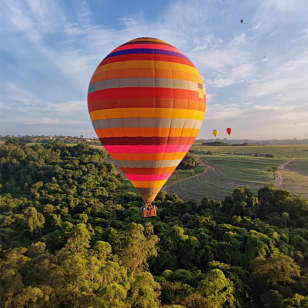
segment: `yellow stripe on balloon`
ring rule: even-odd
[[[159,181],[131,181],[134,186],[138,188],[146,188],[161,187],[165,184],[167,180],[163,180]]]
[[[92,77],[90,84],[92,84],[98,81],[113,79],[124,78],[139,78],[143,77],[148,78],[168,78],[181,80],[194,81],[202,83],[201,78],[198,74],[191,72],[187,70],[179,70],[179,69],[171,71],[170,69],[162,69],[156,68],[155,71],[151,68],[141,68],[137,69],[133,68],[129,68],[124,70],[120,69],[106,70],[98,72]]]
[[[102,119],[121,118],[185,118],[190,119],[203,120],[205,113],[202,111],[187,109],[158,108],[116,108],[110,109],[98,110],[90,112],[91,120],[94,121]]]

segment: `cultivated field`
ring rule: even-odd
[[[293,192],[307,198],[308,196],[308,145],[298,146],[208,146],[196,143],[192,148],[192,152],[200,157],[203,162],[210,167],[203,169],[206,170],[196,175],[179,176],[181,171],[177,171],[168,182],[165,188],[169,193],[177,193],[183,200],[195,199],[199,200],[206,196],[211,199],[221,200],[227,195],[232,193],[235,187],[247,185],[251,190],[255,191],[267,184],[273,184],[277,187]],[[279,169],[275,172],[271,171],[273,167]]]

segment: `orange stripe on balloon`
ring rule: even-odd
[[[90,84],[94,83],[98,81],[113,79],[122,78],[128,78],[143,77],[148,78],[146,77],[168,78],[191,81],[202,82],[200,75],[188,71],[180,70],[157,69],[153,70],[153,68],[132,68],[123,70],[119,69],[111,70],[103,70],[93,75]]]
[[[122,167],[120,168],[126,175],[126,173],[137,174],[160,174],[171,173],[177,168],[175,167],[169,167],[151,168],[136,168]]]
[[[142,60],[138,60],[134,61],[133,60],[129,61],[116,62],[107,64],[98,67],[93,74],[92,79],[95,75],[105,71],[120,70],[125,71],[128,69],[150,69],[154,70],[159,69],[166,69],[172,71],[177,70],[190,73],[195,74],[199,76],[199,80],[203,82],[203,80],[198,70],[194,67],[184,64],[172,62],[164,61]]]
[[[101,119],[124,118],[181,118],[192,119],[203,120],[204,116],[204,112],[196,110],[188,109],[182,109],[160,108],[117,108],[113,109],[99,110],[90,112],[90,114],[92,121]]]

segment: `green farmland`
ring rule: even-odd
[[[199,170],[200,174],[186,173],[186,174],[179,170],[175,172],[165,188],[169,193],[177,193],[183,200],[196,199],[201,199],[206,196],[211,199],[221,200],[227,195],[232,193],[235,187],[247,185],[251,190],[256,191],[265,185],[272,184],[278,187],[306,197],[308,196],[308,145],[294,146],[208,146],[196,143],[192,148],[191,152],[198,156],[208,168],[204,168],[205,171]],[[278,169],[278,174],[271,171],[273,167]],[[288,163],[281,171],[279,169],[284,163]]]

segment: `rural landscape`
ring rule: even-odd
[[[192,307],[307,307],[308,271],[307,265],[308,247],[308,201],[303,198],[307,192],[307,145],[295,146],[250,146],[206,145],[198,141],[178,168],[170,182],[153,203],[158,207],[158,215],[147,220],[141,217],[142,200],[136,190],[113,163],[103,147],[81,138],[35,138],[22,138],[3,137],[0,146],[0,225],[1,229],[0,294],[1,307],[162,307],[169,308]]]
[[[198,159],[199,164],[192,174],[188,170],[177,171],[170,180],[166,190],[170,193],[176,193],[182,198],[186,200],[193,199],[201,200],[205,192],[210,199],[221,200],[227,195],[231,194],[234,188],[247,185],[252,191],[256,191],[266,185],[273,185],[280,189],[287,190],[293,193],[298,194],[305,198],[308,198],[308,145],[267,145],[263,146],[257,145],[234,146],[230,145],[226,146],[211,146],[197,142],[193,146],[190,153]]]
[[[308,308],[308,0],[157,0],[153,1],[135,0],[0,0],[0,308]]]

